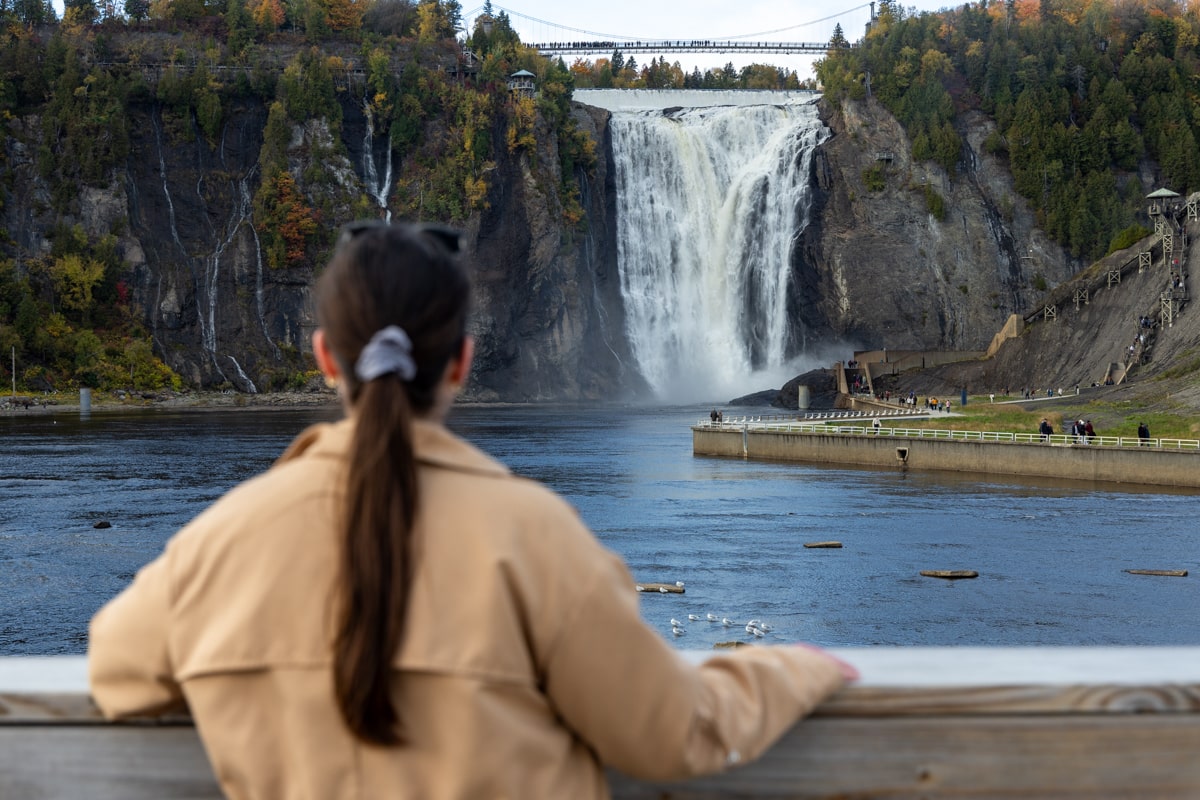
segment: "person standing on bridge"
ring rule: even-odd
[[[470,370],[474,344],[467,332],[469,278],[458,257],[459,235],[440,227],[366,223],[345,229],[316,288],[315,360],[327,379],[337,384],[346,418],[304,430],[271,469],[233,489],[171,539],[164,552],[91,620],[89,668],[93,698],[107,717],[121,719],[189,708],[224,794],[238,798],[564,798],[598,800],[608,796],[606,765],[638,778],[664,780],[713,773],[754,758],[856,672],[827,653],[807,646],[743,648],[695,663],[680,656],[640,615],[634,581],[620,558],[601,545],[564,500],[536,482],[520,477],[452,433],[443,423]]]

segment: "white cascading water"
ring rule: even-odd
[[[364,112],[366,119],[366,127],[363,145],[363,168],[365,187],[380,209],[384,210],[386,220],[390,222],[391,214],[388,204],[388,198],[391,188],[393,174],[393,162],[390,141],[386,151],[386,165],[383,180],[379,180],[374,153],[374,121],[373,112],[369,102],[364,99]]]
[[[811,95],[780,101],[776,92],[751,105],[625,111],[616,106],[611,120],[618,203],[618,261],[629,337],[639,369],[661,400],[685,402],[723,398],[778,386],[799,372],[793,327],[787,311],[793,246],[809,220],[811,162],[816,146],[828,136]],[[674,93],[663,104],[688,102]],[[739,93],[742,104],[755,98],[752,93]]]

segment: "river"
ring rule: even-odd
[[[708,408],[464,407],[455,410],[451,427],[522,474],[543,481],[568,498],[604,543],[625,557],[638,581],[685,582],[686,593],[643,596],[643,616],[679,648],[707,648],[720,641],[751,640],[742,626],[751,617],[774,625],[767,642],[809,641],[824,645],[1200,645],[1197,517],[1200,499],[1192,493],[932,473],[876,471],[692,457],[689,424],[707,415]],[[295,433],[311,422],[332,418],[334,409],[296,411],[161,411],[0,417],[0,655],[83,653],[89,616],[162,549],[165,538],[234,484],[268,467]],[[950,582],[919,576],[922,569],[973,569],[978,579]],[[1133,576],[1124,569],[1192,569],[1188,578]],[[804,542],[839,539],[842,549],[806,549]],[[735,620],[735,626],[686,619],[710,614]],[[672,636],[670,618],[684,620],[684,634]]]

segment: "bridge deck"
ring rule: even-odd
[[[664,41],[581,41],[538,43],[528,45],[544,55],[591,54],[610,54],[619,49],[623,54],[636,53],[756,53],[773,54],[809,54],[822,55],[828,53],[832,46],[827,42],[735,42],[714,40]]]

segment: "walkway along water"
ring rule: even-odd
[[[693,455],[701,455],[865,466],[886,469],[923,469],[1170,486],[1200,489],[1200,441],[1190,440],[1075,436],[885,427],[850,419],[802,422],[746,417],[715,424],[705,420],[692,427]]]

